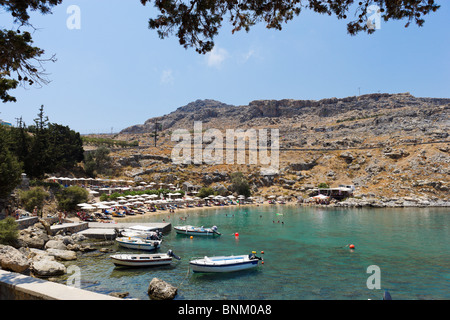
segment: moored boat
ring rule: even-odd
[[[157,231],[153,228],[145,226],[144,226],[137,225],[122,229],[115,229],[118,237],[137,237],[152,240],[161,240],[162,238],[162,232]]]
[[[173,258],[178,260],[182,259],[174,254],[172,250],[170,250],[164,254],[118,254],[110,256],[113,262],[117,266],[140,267],[167,265],[172,263]]]
[[[219,236],[222,234],[221,233],[217,231],[217,226],[214,226],[210,228],[204,228],[203,226],[199,227],[189,226],[191,225],[188,225],[184,226],[178,226],[174,227],[175,230],[177,234],[181,234],[190,235],[195,236],[193,235],[210,236]]]
[[[199,258],[190,261],[190,268],[195,272],[215,273],[228,272],[233,272],[238,271],[245,270],[257,267],[259,262],[262,258],[256,256],[254,251],[250,255],[227,256],[219,256]]]
[[[117,239],[116,237],[116,242],[121,246],[127,248],[133,249],[150,251],[155,250],[159,248],[162,241],[163,240],[153,240],[145,239],[137,237],[118,237]]]

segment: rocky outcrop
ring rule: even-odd
[[[374,117],[373,124],[379,128],[389,126],[406,130],[414,129],[417,125],[412,119],[419,118],[434,117],[443,111],[441,106],[450,103],[450,99],[432,98],[417,98],[408,93],[394,94],[378,93],[355,97],[337,98],[330,98],[319,100],[295,100],[291,99],[275,100],[256,100],[242,106],[235,106],[212,100],[197,100],[177,109],[173,112],[161,117],[149,119],[142,125],[135,125],[125,129],[120,133],[137,133],[152,132],[155,128],[155,122],[158,122],[162,130],[177,128],[191,128],[193,121],[207,122],[217,118],[222,122],[232,121],[241,123],[260,118],[292,118],[300,115],[313,114],[323,118],[336,117],[351,111],[358,115],[349,119],[357,119],[372,118],[366,112],[375,113],[379,111],[379,116]],[[383,111],[386,107],[397,110],[396,114],[384,115]],[[422,106],[414,110],[404,110],[409,106]],[[440,137],[448,136],[448,132],[435,133]]]
[[[23,253],[11,246],[0,245],[0,268],[11,271],[20,273],[25,271],[29,269],[30,263],[26,256]]]

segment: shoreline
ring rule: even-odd
[[[234,205],[223,206],[199,207],[186,208],[177,209],[173,212],[169,212],[168,210],[159,210],[155,212],[147,212],[144,214],[137,214],[132,216],[128,216],[121,218],[113,217],[113,221],[116,223],[121,222],[128,222],[128,220],[134,220],[138,218],[163,216],[165,215],[172,219],[171,217],[178,216],[183,213],[186,213],[195,210],[202,210],[200,211],[227,208],[249,207],[268,206],[273,206],[273,204],[264,203],[262,204],[256,204]],[[286,203],[285,205],[297,205],[297,203]]]
[[[364,208],[369,208],[374,209],[381,208],[390,209],[394,208],[398,209],[405,208],[446,208],[450,207],[450,201],[445,200],[435,201],[428,203],[417,201],[410,201],[406,200],[402,203],[399,199],[383,201],[378,199],[359,199],[351,198],[351,201],[344,201],[333,204],[326,205],[313,203],[299,203],[291,201],[284,204],[252,203],[241,205],[216,206],[206,207],[198,207],[175,209],[174,213],[167,210],[159,210],[155,212],[147,212],[143,214],[129,215],[123,218],[113,217],[113,223],[128,222],[141,218],[152,217],[165,216],[169,219],[173,219],[173,217],[179,217],[194,210],[198,212],[199,211],[211,210],[225,208],[252,207],[263,207],[286,206],[311,207],[326,209],[327,208],[345,209]],[[162,221],[167,222],[164,218]]]

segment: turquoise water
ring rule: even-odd
[[[257,299],[285,300],[308,299],[371,299],[380,300],[385,290],[389,290],[393,299],[450,299],[450,211],[444,208],[408,209],[341,209],[275,205],[260,207],[232,207],[213,210],[191,211],[185,214],[144,217],[133,222],[146,222],[166,220],[174,226],[184,224],[209,226],[216,225],[222,234],[219,238],[193,238],[176,234],[173,230],[166,235],[159,252],[165,252],[169,249],[182,258],[171,266],[135,269],[115,267],[109,259],[109,255],[96,252],[85,254],[76,263],[81,269],[81,287],[88,290],[106,293],[128,291],[130,298],[149,299],[146,288],[154,276],[179,287],[177,298],[190,300]],[[249,254],[252,250],[263,251],[264,264],[253,270],[224,274],[200,274],[189,272],[189,259],[194,257]],[[367,273],[367,268],[373,264],[380,268],[380,289],[369,289],[366,283],[372,272]],[[357,249],[350,251],[345,245],[354,244]],[[188,214],[187,221],[182,221],[177,217]],[[120,252],[131,252],[113,245]]]

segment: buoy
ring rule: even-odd
[[[350,244],[349,247],[351,249],[355,249],[355,246],[352,244]]]
[[[190,236],[190,239],[193,239],[193,236]]]
[[[236,232],[235,235],[235,237],[239,237],[239,233]]]
[[[264,254],[264,251],[261,251],[261,254]]]
[[[263,264],[264,264],[264,261],[260,262]]]

